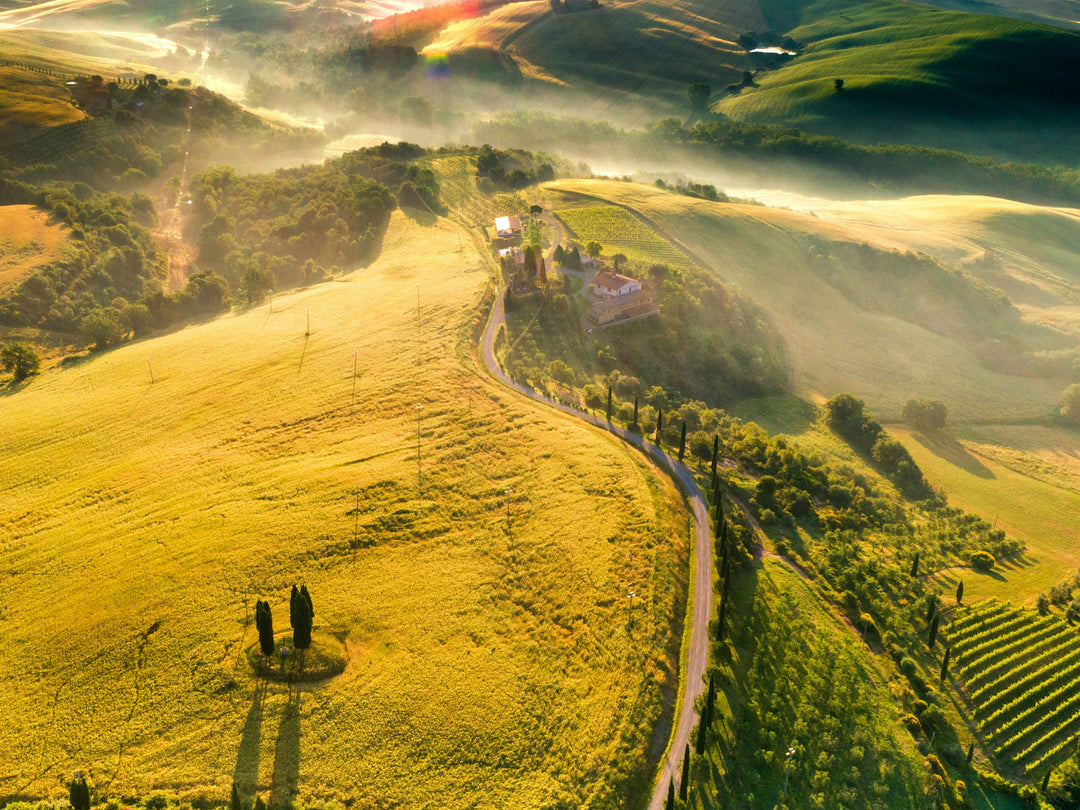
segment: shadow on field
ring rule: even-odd
[[[931,452],[940,458],[972,474],[985,479],[995,479],[995,474],[953,437],[938,433],[930,434],[919,432],[913,432],[913,438]]]
[[[271,789],[270,806],[276,808],[291,807],[298,792],[298,784],[300,757],[300,723],[299,719],[300,705],[300,691],[298,686],[295,691],[290,693],[290,698],[283,711],[276,744]]]
[[[256,684],[252,702],[243,729],[234,770],[233,782],[242,796],[251,796],[256,792],[259,766],[259,755],[261,740],[262,704],[265,687],[265,681]]]

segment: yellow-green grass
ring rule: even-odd
[[[8,292],[30,275],[35,268],[59,258],[63,253],[68,243],[68,231],[62,224],[51,222],[46,212],[29,205],[0,205],[0,294]]]
[[[72,103],[71,95],[59,80],[22,68],[0,66],[0,147],[12,144],[47,127],[74,122],[85,117],[85,113]]]
[[[816,0],[796,4],[789,35],[802,44],[794,60],[758,75],[756,86],[718,100],[713,108],[739,120],[788,124],[858,138],[962,146],[965,127],[968,142],[988,142],[996,149],[1006,149],[1011,136],[1048,146],[1047,126],[1063,133],[1076,124],[1069,113],[1062,114],[1072,93],[1065,78],[1080,58],[1080,40],[1073,34],[1014,19],[949,11],[896,0]],[[1002,132],[970,132],[969,123],[987,118],[996,119]],[[1056,71],[1044,71],[1040,54],[1054,53]],[[834,90],[834,80],[844,79],[843,92]]]
[[[477,372],[466,342],[488,274],[458,227],[443,219],[426,226],[395,213],[379,259],[369,267],[245,312],[52,369],[0,402],[0,566],[5,578],[0,603],[0,688],[7,708],[0,719],[0,795],[59,795],[74,768],[85,769],[96,788],[113,796],[143,795],[153,789],[226,802],[231,785],[276,801],[330,799],[360,807],[590,806],[621,773],[643,763],[680,646],[673,634],[685,596],[684,521],[675,488],[637,454],[581,422],[519,399]],[[342,637],[349,659],[341,675],[303,688],[260,687],[243,659],[256,638],[252,618],[256,598],[269,600],[278,632],[287,632],[289,588],[306,582],[314,600],[316,632]],[[636,591],[634,636],[626,635],[626,594]],[[421,315],[417,363],[417,284]]]
[[[507,5],[480,17],[451,23],[422,52],[428,55],[451,54],[477,48],[502,51],[512,57],[524,76],[545,86],[606,95],[609,102],[619,101],[619,113],[638,96],[662,97],[667,108],[687,109],[686,87],[695,81],[732,82],[747,64],[746,57],[733,41],[741,31],[759,29],[762,20],[755,4],[740,0],[705,3],[700,0],[632,0],[615,4],[604,3],[601,9],[555,14],[546,0],[535,0]]]
[[[705,786],[695,784],[688,807],[703,810],[732,806],[731,785],[739,791],[735,806],[744,808],[773,807],[779,797],[787,769],[793,786],[821,806],[823,798],[844,789],[840,777],[832,784],[818,777],[809,790],[815,772],[837,769],[837,757],[849,757],[865,791],[867,767],[873,762],[883,807],[924,807],[924,767],[912,736],[898,723],[895,698],[890,690],[891,666],[871,653],[851,629],[842,624],[820,594],[783,562],[766,558],[755,571],[737,576],[732,589],[736,610],[731,621],[732,650],[714,662],[720,671],[717,707],[721,720],[713,725],[720,740],[706,749]],[[764,628],[747,644],[741,623],[752,621],[766,609],[777,624]],[[799,654],[785,656],[774,638],[792,631]],[[742,712],[767,714],[768,732],[758,730],[758,719],[742,720]],[[755,703],[742,707],[755,683],[758,689]],[[822,755],[822,745],[836,744],[834,753]],[[789,767],[785,761],[788,747],[796,749]],[[757,734],[752,751],[746,743],[750,733]],[[854,750],[856,735],[867,741]],[[870,807],[870,797],[863,792],[858,795]],[[822,716],[831,717],[831,726],[822,722]],[[784,678],[789,687],[776,689]],[[759,741],[772,736],[772,744]],[[755,659],[768,656],[767,663]]]
[[[579,208],[560,209],[552,213],[566,224],[572,233],[583,246],[593,240],[599,243],[608,257],[621,252],[632,262],[647,266],[656,262],[683,269],[693,266],[686,256],[623,208],[610,205],[602,205]]]
[[[585,196],[625,206],[643,215],[662,236],[685,250],[697,264],[759,306],[786,342],[795,392],[813,402],[846,390],[864,399],[880,419],[896,419],[905,401],[913,396],[934,396],[946,402],[953,420],[1009,420],[1044,416],[1053,410],[1066,379],[1037,379],[1006,374],[979,361],[972,343],[946,336],[856,301],[814,269],[809,253],[810,240],[855,244],[865,242],[887,250],[892,248],[850,223],[835,223],[808,214],[750,205],[709,202],[639,184],[594,180],[562,180],[545,186],[550,192]],[[852,254],[831,269],[849,285],[867,284],[867,297],[872,297],[872,287]]]
[[[951,504],[981,517],[1012,536],[1024,540],[1028,550],[1019,561],[1002,561],[987,575],[968,568],[950,570],[940,577],[941,586],[947,590],[954,588],[958,579],[964,579],[966,599],[974,601],[991,597],[1012,601],[1021,605],[1032,605],[1040,593],[1074,574],[1080,566],[1080,547],[1075,540],[1080,534],[1080,496],[1074,487],[1066,488],[1003,465],[978,452],[976,446],[946,437],[929,437],[895,426],[889,432],[903,442],[931,484],[945,492]],[[1014,445],[1004,445],[1014,460],[1025,457],[1024,452]],[[1026,454],[1030,463],[1038,463],[1038,459]],[[999,429],[1004,435],[1013,429],[1003,427]],[[1025,429],[1017,428],[1018,435],[1023,435]]]
[[[148,34],[81,30],[71,31],[20,28],[6,30],[0,29],[0,57],[66,73],[95,73],[111,77],[155,71],[154,64],[176,47],[172,41]]]

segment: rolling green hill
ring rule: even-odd
[[[716,101],[714,110],[743,121],[786,124],[866,142],[916,143],[1012,157],[1074,164],[1079,94],[1072,79],[1080,65],[1080,35],[1008,18],[954,12],[896,0],[807,0],[794,4],[765,2],[765,15],[776,31],[784,31],[800,44],[795,59],[757,76],[755,86]],[[841,91],[834,88],[836,78],[844,81]]]
[[[235,783],[249,806],[255,793],[272,803],[465,808],[484,803],[521,808],[596,806],[647,793],[652,731],[675,684],[688,555],[679,496],[642,458],[582,423],[509,396],[475,370],[467,342],[489,274],[466,234],[444,219],[423,225],[395,212],[380,258],[364,271],[208,323],[53,368],[0,396],[0,566],[6,583],[0,598],[0,687],[7,708],[0,719],[0,799],[64,795],[73,770],[84,769],[99,798],[141,797],[157,789],[193,802],[226,803]],[[306,583],[314,601],[316,634],[346,659],[340,675],[312,684],[260,683],[250,667],[255,599],[269,600],[278,634],[290,645],[286,596],[292,583]],[[626,634],[627,591],[636,592],[634,634]]]

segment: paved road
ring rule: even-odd
[[[690,618],[690,645],[685,671],[680,673],[684,686],[683,699],[672,735],[670,746],[649,804],[649,810],[661,810],[667,795],[668,783],[681,777],[681,760],[695,721],[694,702],[705,690],[704,678],[708,653],[708,626],[712,611],[712,543],[707,504],[689,468],[663,452],[637,434],[620,427],[553,401],[511,380],[503,371],[495,358],[494,340],[499,328],[505,323],[503,295],[498,291],[481,342],[481,351],[484,364],[495,378],[518,393],[605,428],[648,455],[681,483],[691,502],[695,521],[695,564],[693,594],[693,612]]]

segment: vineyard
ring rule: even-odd
[[[660,263],[684,269],[694,266],[684,254],[623,208],[610,205],[602,205],[583,208],[564,209],[553,212],[583,244],[592,241],[598,242],[607,254],[623,253],[632,263],[646,265]]]
[[[496,217],[508,214],[522,214],[528,210],[529,204],[520,193],[499,193],[488,196],[478,191],[476,186],[475,167],[473,160],[465,156],[441,158],[432,162],[432,168],[438,180],[441,198],[469,227],[489,228]]]
[[[996,600],[987,600],[960,611],[948,630],[947,640],[957,663],[955,670],[960,676],[990,753],[1032,774],[1044,771],[1068,755],[1080,730],[1080,640],[1074,628],[1060,618],[1017,608]]]

